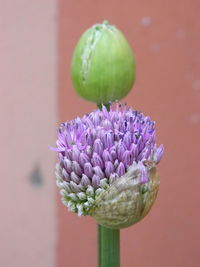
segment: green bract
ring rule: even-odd
[[[112,101],[119,100],[126,96],[132,87],[135,80],[135,60],[131,49],[127,41],[121,32],[114,26],[105,22],[102,24],[97,24],[93,26],[84,33],[80,39],[75,49],[72,64],[72,78],[73,84],[77,92],[81,97],[98,104],[105,103]]]

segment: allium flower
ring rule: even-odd
[[[146,215],[150,209],[156,197],[159,184],[159,180],[156,169],[156,164],[158,164],[163,154],[163,145],[157,147],[156,142],[155,123],[141,113],[125,106],[117,104],[116,108],[111,107],[110,112],[103,106],[102,110],[98,109],[80,118],[61,124],[58,130],[58,139],[56,143],[59,161],[56,167],[56,173],[57,185],[60,189],[63,203],[72,211],[78,213],[78,215],[91,215],[102,225],[112,228],[121,228],[126,227],[138,221]]]

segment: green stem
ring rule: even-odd
[[[120,230],[116,230],[107,228],[101,225],[98,225],[98,248],[99,256],[98,254],[99,260],[99,267],[120,267]],[[111,103],[105,103],[103,104],[107,109],[109,112],[110,108]],[[101,111],[102,109],[102,104],[97,104],[97,106]]]
[[[102,104],[97,104],[97,106],[101,111],[102,109],[103,104],[109,112],[110,111],[110,107],[111,103],[104,103]]]
[[[98,233],[99,253],[99,267],[120,267],[120,230],[116,230],[103,227],[104,226],[99,225],[98,228]]]

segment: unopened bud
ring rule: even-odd
[[[86,31],[81,37],[75,49],[72,64],[72,79],[74,87],[78,94],[83,98],[98,104],[107,103],[117,100],[119,100],[126,96],[131,89],[135,80],[135,60],[131,49],[127,41],[124,36],[115,26],[111,25],[107,22],[103,22],[102,24],[96,24]]]

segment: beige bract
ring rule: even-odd
[[[156,198],[159,187],[159,176],[156,168],[153,162],[146,161],[148,172],[149,181],[142,185],[140,182],[140,170],[137,166],[137,164],[133,164],[125,175],[114,181],[112,185],[105,191],[100,194],[96,199],[89,213],[100,224],[106,227],[114,229],[119,229],[131,226],[141,220],[150,210]]]

